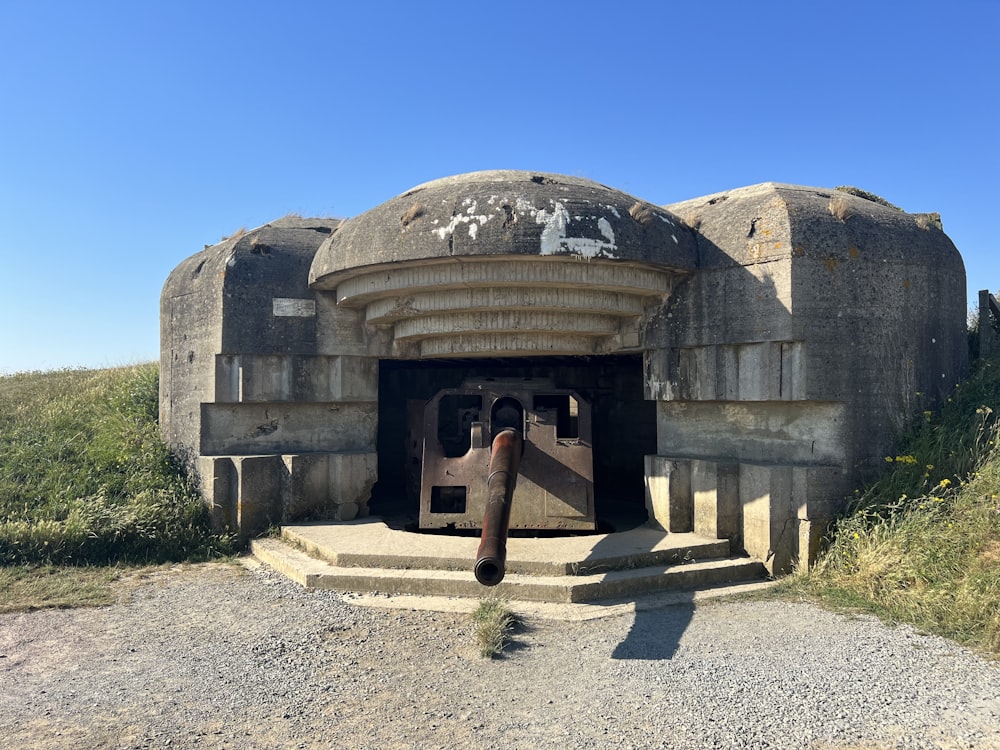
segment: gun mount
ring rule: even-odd
[[[590,404],[576,392],[552,387],[548,382],[522,379],[509,382],[494,380],[466,383],[461,388],[440,390],[421,410],[411,410],[410,434],[422,436],[413,442],[421,447],[420,466],[420,528],[483,529],[475,569],[477,579],[486,586],[500,583],[505,573],[506,541],[509,529],[591,531],[596,528],[593,486],[593,463]],[[413,423],[421,415],[422,426]],[[512,500],[517,485],[517,502]]]

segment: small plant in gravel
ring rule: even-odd
[[[515,623],[515,616],[508,606],[506,601],[496,596],[482,598],[472,615],[475,631],[476,642],[481,656],[485,658],[493,658],[500,655],[508,643],[510,633]]]

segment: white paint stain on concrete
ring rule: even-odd
[[[614,246],[615,241],[615,237],[613,229],[610,223],[606,218],[600,217],[598,220],[598,227],[603,236],[604,236],[610,245]]]
[[[458,212],[453,215],[448,225],[431,230],[443,241],[450,235],[462,224],[469,224],[469,234],[472,239],[476,238],[479,227],[489,221],[491,217],[486,214],[479,214],[477,201],[471,198],[465,198],[461,205],[467,209],[469,213]]]
[[[543,226],[540,243],[540,255],[572,254],[587,258],[604,257],[615,257],[616,246],[614,240],[614,233],[609,222],[603,217],[598,218],[598,227],[604,239],[568,236],[570,221],[569,213],[562,203],[555,201],[551,211],[543,209],[534,210],[533,219]]]
[[[514,210],[516,215],[528,218],[543,226],[540,242],[540,255],[572,254],[586,258],[605,257],[616,258],[615,233],[609,220],[603,216],[589,215],[571,216],[565,206],[559,201],[551,201],[551,209],[541,209],[522,196],[514,199]],[[495,216],[507,215],[502,206],[509,206],[504,197],[492,194],[486,201],[488,207],[485,213],[479,213],[478,202],[469,196],[461,201],[461,210],[455,213],[447,225],[438,226],[431,231],[443,240],[454,233],[461,225],[468,225],[469,238],[475,240],[481,227]],[[573,222],[595,222],[602,237],[589,237],[569,236]],[[619,212],[612,206],[600,206],[611,212],[616,218],[620,218]],[[433,224],[440,223],[435,219]]]
[[[559,253],[566,235],[566,231],[569,220],[569,214],[563,205],[559,202],[555,202],[551,212],[543,209],[536,211],[534,216],[536,223],[544,225],[541,236],[540,255],[551,255]]]

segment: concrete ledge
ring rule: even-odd
[[[657,405],[658,433],[658,454],[665,457],[748,463],[808,466],[841,466],[845,458],[845,404],[836,402],[790,401],[659,401]]]

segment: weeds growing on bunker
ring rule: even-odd
[[[921,416],[901,442],[898,454],[886,457],[887,471],[876,483],[858,493],[832,530],[829,547],[812,570],[792,576],[786,583],[787,589],[811,594],[838,605],[869,610],[886,619],[907,623],[1000,656],[1000,419],[1000,357],[979,362],[971,379],[959,385],[939,413]]]

